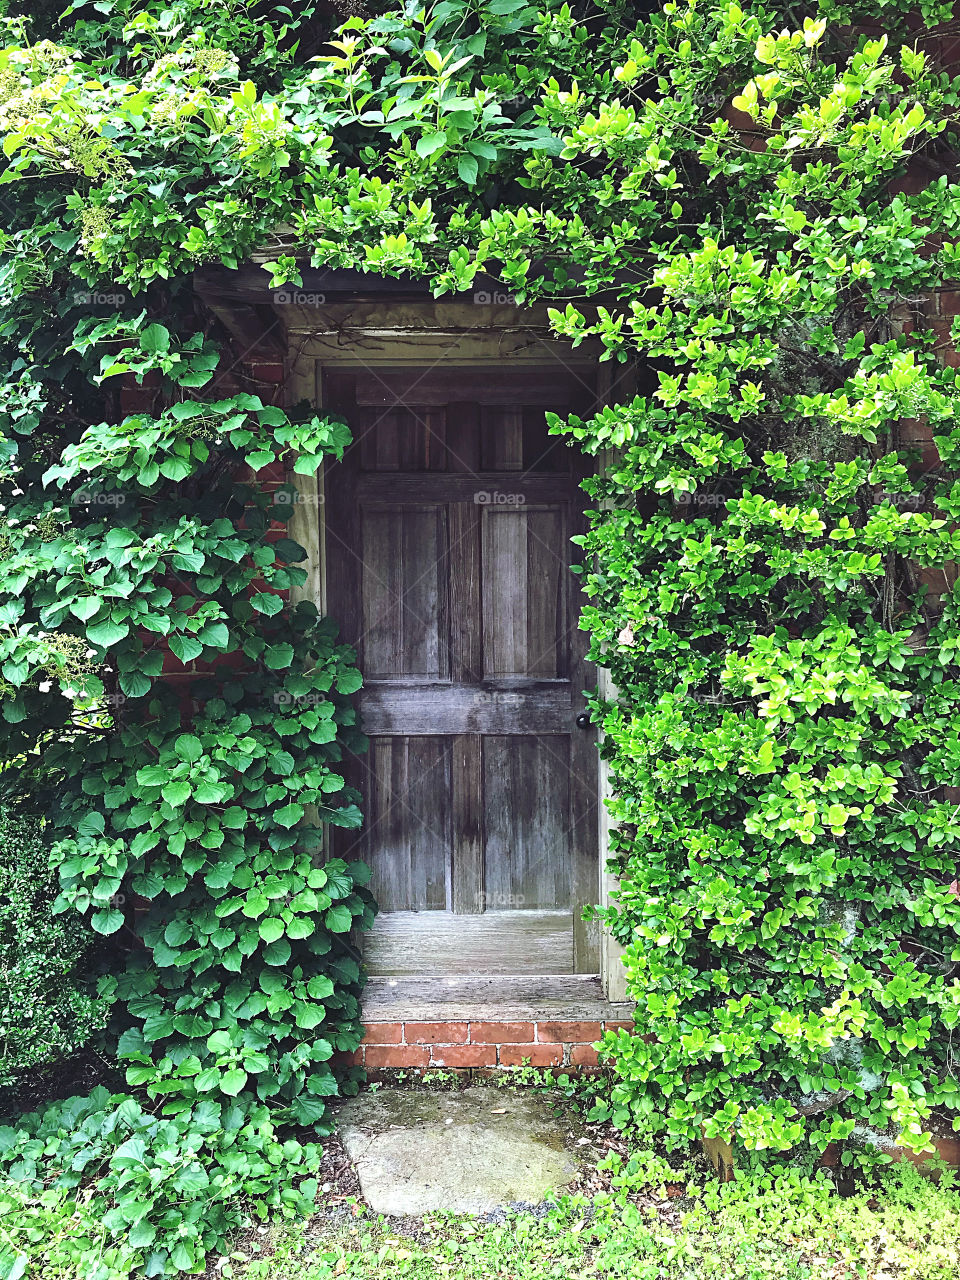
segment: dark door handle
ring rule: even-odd
[[[591,728],[592,724],[589,713],[585,711],[577,715],[575,723],[582,730],[587,730]]]

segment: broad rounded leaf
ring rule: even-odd
[[[92,927],[97,933],[108,935],[116,932],[123,926],[125,919],[124,915],[120,910],[110,909],[93,913],[91,920]]]
[[[246,1084],[248,1076],[246,1071],[238,1068],[233,1068],[221,1074],[220,1091],[228,1096],[236,1096]]]
[[[331,907],[325,914],[324,919],[328,929],[335,933],[345,933],[351,929],[353,922],[353,916],[349,908],[341,904]]]
[[[259,930],[260,937],[268,944],[273,943],[283,936],[284,932],[284,926],[282,921],[276,917],[268,917],[260,921]]]

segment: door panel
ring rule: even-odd
[[[326,474],[328,611],[357,650],[365,685],[359,697],[362,726],[371,739],[370,752],[349,765],[363,798],[364,827],[334,836],[338,855],[369,860],[381,913],[365,948],[372,973],[426,972],[431,964],[479,972],[594,972],[598,968],[596,926],[580,920],[583,905],[597,901],[599,876],[596,829],[597,762],[593,736],[574,727],[591,674],[586,670],[570,538],[582,527],[578,454],[548,433],[544,410],[583,412],[591,407],[591,393],[581,377],[564,370],[442,369],[326,373],[325,407],[344,413],[356,442]]]
[[[366,505],[360,512],[360,537],[362,553],[361,618],[365,675],[374,680],[414,675],[445,679],[449,669],[445,615],[445,578],[441,576],[446,556],[446,512],[442,507],[411,504],[384,508]]]
[[[569,850],[570,812],[569,737],[538,735],[486,736],[483,741],[483,791],[485,803],[485,907],[494,910],[528,910],[572,907]]]
[[[453,839],[451,807],[447,800],[451,785],[451,739],[441,736],[396,736],[372,737],[367,762],[369,769],[364,789],[365,817],[369,840],[376,842],[377,856],[373,859],[371,888],[382,910],[446,910],[451,904],[450,857]]]
[[[482,519],[482,553],[483,671],[486,679],[504,676],[544,679],[561,678],[567,675],[566,651],[568,639],[566,626],[568,566],[560,557],[561,550],[569,547],[564,510],[560,506],[538,507],[499,505],[484,508]]]

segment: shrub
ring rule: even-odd
[[[12,1255],[29,1257],[37,1243],[42,1257],[44,1231],[48,1232],[53,1258],[45,1258],[43,1275],[77,1275],[89,1280],[139,1273],[149,1277],[202,1270],[205,1255],[245,1222],[244,1196],[257,1217],[308,1212],[315,1198],[319,1147],[279,1138],[265,1106],[246,1108],[206,1100],[170,1119],[158,1118],[134,1098],[97,1088],[87,1097],[75,1097],[19,1119],[15,1127],[0,1128],[0,1166],[10,1183],[3,1193],[12,1207],[12,1233],[5,1245]]]
[[[626,136],[615,113],[572,127],[567,156],[598,161],[620,191],[643,189],[671,227],[650,246],[649,281],[625,316],[556,316],[571,337],[594,333],[618,357],[637,346],[651,369],[644,395],[567,428],[595,456],[617,446],[616,459],[587,485],[596,502],[584,544],[591,656],[608,668],[619,695],[596,705],[612,775],[616,901],[603,915],[619,940],[643,1035],[607,1037],[620,1077],[612,1102],[676,1146],[707,1132],[755,1149],[823,1148],[869,1135],[893,1128],[900,1142],[921,1151],[945,1118],[960,1128],[960,1086],[952,1044],[960,1018],[959,823],[953,788],[960,773],[959,591],[942,567],[957,558],[960,485],[957,371],[941,362],[917,312],[898,319],[898,300],[956,286],[955,203],[943,179],[914,194],[903,193],[903,171],[922,185],[926,152],[955,126],[935,59],[834,21],[827,4],[794,31],[759,7],[670,5],[650,19],[614,78],[661,87],[656,99],[635,99]],[[755,149],[727,120],[730,101],[754,130]]]
[[[49,846],[37,821],[0,812],[0,1087],[15,1085],[27,1071],[52,1064],[87,1044],[93,1034],[104,1026],[109,1005],[97,998],[84,974],[95,935],[75,912],[53,915],[52,906],[58,891],[57,877],[49,865]]]

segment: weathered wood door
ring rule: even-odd
[[[385,975],[446,972],[545,973],[597,972],[597,926],[582,921],[582,906],[598,900],[596,748],[581,695],[591,678],[585,667],[576,577],[568,569],[578,553],[570,540],[582,525],[579,454],[546,431],[545,409],[582,411],[593,403],[586,379],[562,369],[472,368],[359,370],[326,374],[324,405],[345,415],[355,436],[346,458],[325,473],[328,610],[357,650],[364,679],[360,723],[371,739],[369,753],[352,763],[366,818],[361,833],[337,833],[337,853],[369,861],[381,914],[364,947],[369,971]]]

